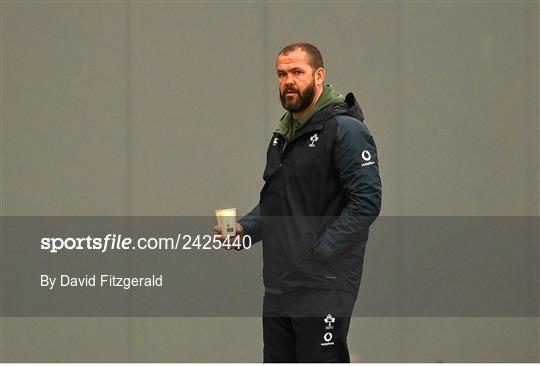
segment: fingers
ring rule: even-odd
[[[217,234],[219,234],[220,235],[215,238],[223,243],[227,238],[226,236],[222,235],[222,229],[220,226],[216,225],[213,227],[213,231]],[[231,247],[223,246],[224,249],[229,250],[231,249]]]
[[[236,234],[242,237],[244,234],[244,229],[242,225],[238,223],[236,225]]]
[[[216,225],[216,226],[213,227],[214,232],[217,232],[215,233],[220,235],[216,238],[223,243],[227,238],[226,236],[222,234],[222,230],[223,231],[221,227]]]
[[[225,241],[229,244],[223,246],[224,249],[229,250],[236,249],[236,248],[233,244],[240,240],[244,234],[244,229],[241,225],[237,223],[236,231],[236,235],[232,236],[228,236],[223,235],[223,231],[221,227],[217,225],[213,226],[213,230],[216,234],[220,234],[215,238],[218,240],[222,242],[223,244]]]
[[[236,229],[236,235],[234,236],[243,236],[244,234],[244,229],[242,225],[238,223],[237,222]],[[216,225],[213,227],[213,231],[218,234],[222,234],[222,229],[220,226]],[[221,237],[225,238],[224,236]]]

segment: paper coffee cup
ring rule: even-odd
[[[229,208],[227,209],[219,209],[215,210],[217,221],[217,226],[221,227],[223,236],[236,236],[236,214],[237,208]]]

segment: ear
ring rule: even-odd
[[[324,85],[325,73],[325,69],[321,67],[316,70],[314,74],[315,78],[315,81],[316,85],[320,86]]]

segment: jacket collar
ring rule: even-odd
[[[362,122],[364,121],[364,115],[353,93],[349,92],[346,96],[344,101],[329,105],[316,112],[303,128],[298,131],[295,138],[310,132],[321,130],[328,119],[338,115],[347,115],[355,118]]]

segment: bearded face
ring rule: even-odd
[[[306,109],[312,102],[316,93],[315,79],[313,78],[311,83],[301,90],[293,85],[287,85],[282,92],[280,90],[280,100],[283,108],[292,113],[297,113],[302,111]]]
[[[324,69],[321,67],[314,69],[307,53],[302,48],[298,48],[283,54],[279,54],[276,60],[276,69],[279,85],[279,96],[283,108],[292,113],[297,117],[301,117],[314,103],[323,90],[324,74]]]

